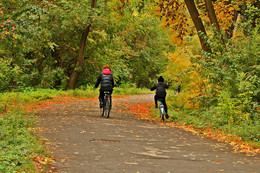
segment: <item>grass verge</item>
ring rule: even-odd
[[[34,125],[35,121],[32,115],[18,109],[14,109],[4,115],[0,117],[1,134],[0,137],[0,172],[38,172],[40,167],[34,162],[35,156],[40,156],[44,155],[45,157],[48,155],[47,152],[37,136],[35,135],[34,130]]]

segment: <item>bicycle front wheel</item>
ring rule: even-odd
[[[164,121],[165,110],[164,109],[164,105],[160,102],[159,106],[160,118]]]

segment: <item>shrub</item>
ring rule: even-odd
[[[12,67],[12,62],[4,59],[0,58],[0,90],[1,92],[8,91],[14,87],[14,85],[16,85],[20,71],[19,67],[17,66]]]

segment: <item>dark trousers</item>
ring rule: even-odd
[[[113,90],[100,90],[99,99],[100,103],[104,103],[104,95],[105,97],[104,91],[109,91],[111,96],[110,97],[110,102],[112,106],[112,94]]]
[[[165,98],[167,97],[163,97],[155,95],[154,98],[155,101],[155,105],[158,105],[158,99],[159,101],[159,98],[164,106],[166,114],[167,112],[168,114],[167,110],[167,106]]]

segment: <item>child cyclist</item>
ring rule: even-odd
[[[151,87],[151,91],[155,90],[156,88],[156,95],[154,96],[155,104],[155,108],[158,108],[158,100],[161,99],[162,101],[163,106],[164,104],[166,115],[167,120],[169,117],[167,110],[167,106],[165,98],[166,98],[166,89],[170,88],[169,87],[169,85],[164,82],[164,79],[161,75],[158,79],[158,83],[154,84],[152,88]]]

